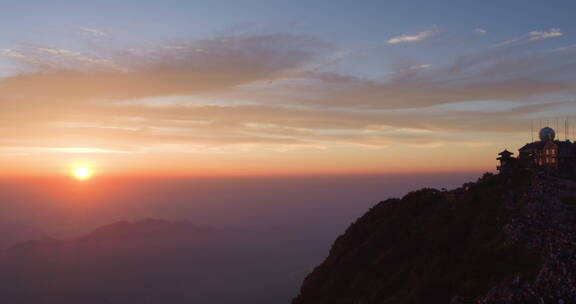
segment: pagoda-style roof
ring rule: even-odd
[[[514,154],[514,153],[511,152],[506,149],[505,150],[499,153],[498,155],[500,155],[504,157],[508,157]]]

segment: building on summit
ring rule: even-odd
[[[500,153],[498,159],[501,164],[496,168],[502,173],[507,173],[517,169],[536,170],[546,171],[564,176],[576,176],[576,142],[572,142],[567,139],[563,141],[557,140],[555,131],[549,127],[543,127],[539,133],[539,140],[526,144],[520,148],[518,157],[512,157],[513,153],[506,150]]]

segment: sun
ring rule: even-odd
[[[91,178],[93,174],[92,170],[88,167],[78,167],[73,170],[73,176],[78,180],[86,180]]]

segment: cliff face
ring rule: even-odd
[[[487,174],[476,182],[452,191],[425,189],[410,193],[401,199],[390,199],[376,205],[349,227],[346,232],[335,241],[328,257],[305,279],[300,293],[292,304],[384,303],[576,303],[576,234],[572,207],[574,202],[572,185],[549,177],[524,175],[506,176]]]

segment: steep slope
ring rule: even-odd
[[[401,199],[390,199],[376,205],[349,227],[345,233],[336,240],[327,259],[305,279],[299,295],[292,304],[383,303],[543,303],[556,303],[560,300],[576,303],[575,279],[576,275],[576,242],[573,212],[570,205],[570,191],[562,191],[558,180],[548,177],[517,173],[514,177],[487,174],[477,181],[452,191],[425,189],[410,193]]]

